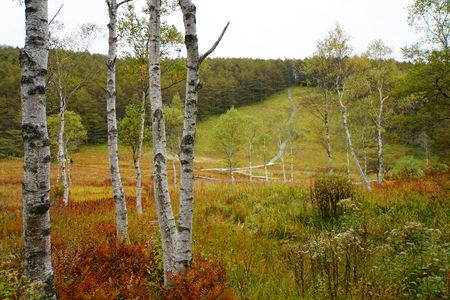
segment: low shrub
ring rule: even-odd
[[[15,267],[11,265],[8,259],[1,258],[3,263],[0,263],[0,299],[29,299],[33,300],[42,299],[43,295],[41,290],[44,285],[37,283],[30,283],[25,276],[21,276],[18,271],[13,268]]]
[[[423,176],[424,174],[422,167],[422,163],[418,160],[411,156],[405,156],[398,160],[395,164],[393,168],[390,173],[391,177],[395,179],[409,179],[420,176]]]
[[[435,163],[425,170],[427,175],[435,176],[436,175],[447,172],[449,170],[449,166],[443,163]]]
[[[344,210],[340,202],[349,199],[351,199],[353,191],[352,185],[345,177],[333,175],[325,175],[315,179],[312,191],[312,196],[315,204],[323,219],[330,219],[338,217],[343,214]]]

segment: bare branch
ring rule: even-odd
[[[185,79],[184,77],[183,79],[181,79],[171,83],[171,84],[165,87],[161,88],[162,90],[166,90],[186,80]]]
[[[229,21],[224,28],[221,34],[217,40],[211,48],[199,58],[199,65],[215,50],[221,41],[230,23]]]
[[[49,23],[49,27],[50,26],[60,12],[64,4],[64,3],[62,4],[61,5],[56,13],[53,17],[49,22],[48,25]]]
[[[132,1],[133,0],[124,0],[120,2],[116,5],[116,8],[119,8],[121,5]]]

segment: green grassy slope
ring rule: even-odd
[[[293,91],[293,97],[297,104],[297,113],[294,126],[302,133],[294,156],[295,174],[296,178],[307,177],[316,172],[326,171],[328,167],[328,161],[324,144],[324,137],[322,121],[316,112],[317,109],[321,109],[322,96],[320,90],[304,87],[295,87]],[[260,119],[268,131],[277,123],[286,123],[291,111],[291,105],[287,96],[287,91],[283,91],[259,103],[237,108],[246,115]],[[219,116],[213,116],[199,123],[198,128],[196,151],[197,162],[203,167],[225,167],[224,161],[214,148],[212,141],[212,129],[218,120]],[[346,152],[342,129],[340,113],[335,103],[331,103],[330,124],[334,160],[334,164],[338,171],[345,172],[346,168]],[[385,145],[385,163],[388,167],[399,157],[410,154],[418,154],[417,150],[401,145]],[[375,140],[369,143],[368,151],[369,173],[375,173],[376,157],[376,147]],[[361,143],[358,129],[353,128],[354,138],[354,143],[362,159]],[[239,154],[239,166],[247,166],[245,148]],[[271,143],[270,151],[273,156],[279,150],[275,140]],[[272,167],[272,171],[279,174],[281,167],[279,161],[276,166]],[[261,156],[257,155],[255,164],[263,163]],[[351,160],[352,172],[356,178],[356,171]],[[290,160],[287,152],[285,158],[288,164]],[[310,103],[319,103],[317,107]],[[353,114],[350,108],[349,114]],[[372,178],[376,174],[370,174]]]

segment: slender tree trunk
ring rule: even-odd
[[[383,149],[382,128],[382,122],[383,106],[384,102],[387,98],[388,97],[383,97],[382,88],[382,83],[378,89],[380,105],[376,120],[377,135],[378,147],[378,169],[377,180],[379,184],[382,184],[383,180]]]
[[[425,149],[426,161],[426,165],[428,168],[429,164],[429,149],[428,144],[425,144]]]
[[[66,207],[68,205],[69,189],[66,166],[65,147],[64,135],[65,125],[65,119],[66,101],[63,95],[63,87],[61,83],[59,83],[60,110],[60,129],[58,139],[58,160],[60,165],[60,169],[63,185],[63,202]]]
[[[362,169],[355,151],[352,142],[351,134],[348,127],[348,120],[347,109],[343,102],[343,96],[342,92],[338,92],[338,97],[342,112],[343,119],[343,123],[347,139],[348,147],[353,158],[354,162],[356,166],[361,179],[368,189],[370,191],[372,190],[371,187],[370,183],[366,177],[366,176]]]
[[[325,90],[324,99],[324,124],[326,136],[327,144],[327,154],[329,162],[329,171],[332,176],[333,173],[333,162],[332,151],[331,140],[329,130],[329,107],[328,109],[329,103],[328,94],[328,90]]]
[[[143,213],[142,202],[142,180],[140,164],[139,159],[136,157],[134,160],[134,166],[136,174],[136,211],[139,216]]]
[[[145,126],[145,117],[146,93],[142,91],[141,108],[141,118],[139,138],[138,143],[138,147],[136,152],[136,156],[134,162],[136,173],[136,210],[138,215],[141,215],[143,211],[142,204],[142,178],[141,174],[140,161],[144,136]]]
[[[365,142],[365,126],[363,126],[361,135],[362,141],[363,158],[364,164],[364,175],[365,173],[367,177],[367,154]]]
[[[160,48],[160,16],[161,0],[149,0],[150,20],[150,26],[149,77],[150,97],[152,122],[153,154],[154,195],[156,202],[159,223],[162,242],[164,266],[164,282],[167,283],[167,274],[175,272],[175,247],[177,236],[177,230],[173,213],[168,186],[167,170],[166,137],[164,117],[161,90]]]
[[[107,75],[107,109],[108,141],[109,163],[112,182],[112,186],[116,209],[116,217],[117,235],[119,240],[125,241],[129,241],[128,230],[128,220],[126,202],[119,168],[118,145],[118,135],[116,115],[116,69],[115,64],[117,56],[117,12],[118,6],[116,0],[107,0],[109,18],[109,22],[108,26],[109,34],[108,42],[109,46],[108,52]]]
[[[249,179],[251,184],[253,181],[253,177],[252,160],[252,143],[249,143],[248,153],[249,161]]]
[[[180,172],[180,202],[179,225],[179,237],[177,241],[175,259],[175,267],[177,274],[185,274],[192,262],[192,234],[194,199],[194,147],[196,131],[197,112],[198,92],[200,88],[199,71],[200,61],[198,45],[196,18],[196,6],[189,0],[178,0],[182,11],[185,30],[185,42],[187,53],[187,66],[186,91],[183,132],[182,134],[180,158],[181,165]]]
[[[71,177],[71,167],[72,165],[70,156],[68,154],[67,148],[65,154],[66,152],[67,166],[67,176],[69,188],[70,191],[71,182],[72,184]]]
[[[25,46],[20,55],[21,67],[22,128],[24,146],[24,171],[22,199],[25,258],[24,273],[31,282],[40,282],[44,284],[43,290],[45,294],[44,299],[56,299],[51,258],[50,227],[50,216],[49,212],[50,204],[50,146],[47,128],[46,115],[46,78],[48,63],[48,41],[49,37],[48,26],[48,0],[25,0],[26,34]]]
[[[210,50],[201,56],[199,55],[197,31],[196,18],[196,8],[191,0],[178,0],[183,14],[183,21],[185,29],[185,42],[187,53],[186,89],[183,134],[181,141],[180,164],[181,162],[180,179],[180,203],[178,229],[178,236],[176,245],[175,260],[175,273],[185,275],[192,262],[192,234],[194,199],[194,148],[196,131],[197,111],[198,93],[201,87],[199,76],[199,70],[201,62],[216,48],[224,34],[227,27],[224,30],[219,38]]]

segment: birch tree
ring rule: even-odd
[[[126,107],[125,116],[118,122],[119,137],[119,141],[131,149],[134,167],[136,172],[136,211],[138,215],[142,214],[142,180],[140,164],[139,162],[142,151],[143,140],[149,140],[149,130],[142,129],[143,115],[145,118],[145,101],[142,101],[141,106],[130,104]]]
[[[89,49],[100,32],[100,28],[96,24],[90,23],[81,25],[77,30],[70,35],[65,37],[59,37],[57,32],[63,28],[63,24],[53,23],[55,29],[52,33],[50,44],[52,50],[50,60],[50,93],[56,94],[59,100],[59,106],[60,122],[58,140],[58,155],[59,169],[57,178],[59,181],[59,174],[61,174],[63,186],[63,201],[66,206],[69,200],[69,188],[70,184],[67,172],[67,157],[65,156],[66,150],[64,146],[65,142],[65,113],[70,99],[97,72],[96,70],[84,75],[83,77],[78,77],[74,75],[74,69],[85,62],[86,58],[89,54]],[[74,57],[73,52],[78,53],[78,55]]]
[[[166,136],[165,125],[162,101],[161,88],[160,46],[161,42],[160,37],[160,18],[161,0],[149,0],[149,5],[150,21],[149,26],[150,40],[149,63],[149,77],[150,95],[152,126],[153,154],[153,174],[154,192],[162,242],[164,271],[164,282],[167,283],[167,274],[171,273],[175,273],[174,262],[175,245],[177,238],[177,230],[169,193],[167,173]]]
[[[116,210],[116,223],[118,239],[122,241],[129,241],[128,230],[128,217],[125,196],[121,179],[119,167],[118,146],[118,135],[116,113],[116,67],[115,67],[117,55],[117,16],[118,8],[123,4],[132,0],[125,0],[119,3],[115,0],[106,0],[109,18],[108,31],[108,51],[107,74],[107,85],[106,83],[107,99],[108,147],[110,172],[112,181],[112,186]]]
[[[48,66],[49,32],[48,27],[48,0],[25,0],[26,35],[25,45],[20,55],[21,70],[22,128],[24,147],[24,171],[22,199],[25,258],[24,270],[25,274],[30,281],[43,283],[43,298],[56,299],[54,284],[51,256],[50,225],[50,200],[49,196],[50,190],[50,146],[47,128],[46,115],[46,77]]]
[[[370,191],[371,189],[371,185],[364,172],[360,164],[358,157],[354,148],[351,133],[349,129],[348,118],[348,110],[345,97],[347,79],[351,73],[351,70],[349,62],[349,57],[352,52],[351,46],[349,44],[349,37],[341,27],[337,24],[335,28],[330,32],[323,42],[325,50],[332,59],[332,71],[334,83],[334,89],[337,95],[338,101],[341,108],[344,131],[345,131],[348,147],[356,167],[361,179]]]
[[[376,94],[375,98],[376,100],[372,102],[372,113],[374,122],[376,127],[378,151],[377,152],[378,165],[377,170],[377,180],[380,185],[383,181],[383,135],[385,116],[385,104],[394,85],[393,74],[396,68],[395,63],[391,58],[393,51],[380,40],[376,40],[370,44],[365,54],[369,58],[372,65],[369,73],[369,77],[372,87]]]
[[[200,57],[198,50],[198,43],[196,27],[196,9],[194,4],[188,0],[178,2],[182,9],[185,28],[185,42],[187,49],[187,61],[186,94],[183,133],[182,137],[180,157],[181,165],[180,192],[180,205],[178,227],[176,225],[168,189],[166,143],[166,134],[161,92],[161,66],[160,61],[161,29],[161,0],[149,0],[150,27],[150,57],[149,61],[151,112],[152,118],[153,140],[154,191],[163,249],[164,279],[167,284],[167,274],[172,273],[184,275],[191,264],[192,258],[192,227],[193,215],[194,145],[196,126],[198,92],[201,86],[198,75],[200,64],[216,48],[224,34],[226,27],[219,38],[210,50]]]
[[[129,3],[119,19],[118,29],[123,46],[124,55],[127,62],[125,67],[128,75],[138,84],[138,89],[137,94],[141,95],[140,131],[133,144],[137,143],[135,149],[133,157],[133,161],[136,172],[136,207],[138,214],[142,214],[142,183],[140,161],[145,128],[146,100],[149,94],[149,74],[148,70],[149,66],[150,35],[149,26],[149,9],[148,5],[144,6],[142,12],[144,16],[139,16],[133,5]],[[161,25],[161,57],[165,58],[169,56],[171,50],[182,42],[182,37],[180,32],[173,26],[163,22]],[[171,9],[166,5],[165,14],[170,13]]]
[[[196,17],[196,8],[194,4],[191,0],[179,0],[178,2],[182,10],[185,33],[185,42],[187,53],[186,84],[185,113],[180,155],[181,166],[180,189],[180,198],[179,237],[177,241],[175,257],[175,268],[177,273],[184,274],[190,266],[192,261],[192,232],[194,201],[194,149],[196,129],[198,94],[201,87],[201,82],[199,78],[200,65],[216,48],[222,39],[228,27],[229,22],[225,27],[219,37],[211,48],[202,55],[199,54],[198,43]]]
[[[330,112],[329,108],[330,104],[330,97],[333,84],[331,69],[332,61],[326,46],[325,42],[318,42],[315,55],[306,62],[306,71],[313,79],[317,85],[321,88],[323,95],[323,108],[318,113],[323,122],[326,141],[326,148],[329,165],[329,173],[333,175],[333,160],[331,140],[330,134],[329,119]]]
[[[221,115],[217,123],[213,129],[213,139],[215,146],[218,151],[225,159],[230,173],[231,183],[235,183],[234,171],[237,165],[237,155],[240,151],[245,140],[245,127],[244,129],[245,120],[244,116],[232,106],[225,114]]]

